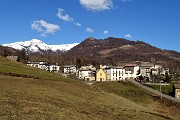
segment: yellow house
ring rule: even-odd
[[[180,84],[175,84],[173,85],[173,89],[175,96],[175,98],[180,99]]]
[[[97,69],[96,76],[96,81],[106,81],[106,74],[102,68],[102,65],[100,65],[100,69],[98,71]]]

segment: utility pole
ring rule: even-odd
[[[160,97],[162,101],[162,93],[161,84],[161,80],[160,83]]]

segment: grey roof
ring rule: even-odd
[[[76,67],[76,65],[66,65],[63,67]]]

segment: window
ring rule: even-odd
[[[176,89],[176,92],[180,92],[180,89]]]
[[[100,73],[100,76],[102,76],[102,73]]]

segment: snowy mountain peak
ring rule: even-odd
[[[48,50],[57,51],[57,50],[64,51],[70,50],[71,48],[79,44],[79,43],[70,44],[54,45],[48,45],[43,42],[43,41],[37,39],[33,39],[29,41],[19,42],[18,42],[7,44],[3,44],[2,46],[12,47],[12,48],[20,50],[25,49],[27,49],[32,52],[39,52],[40,50],[44,50],[44,51]]]

